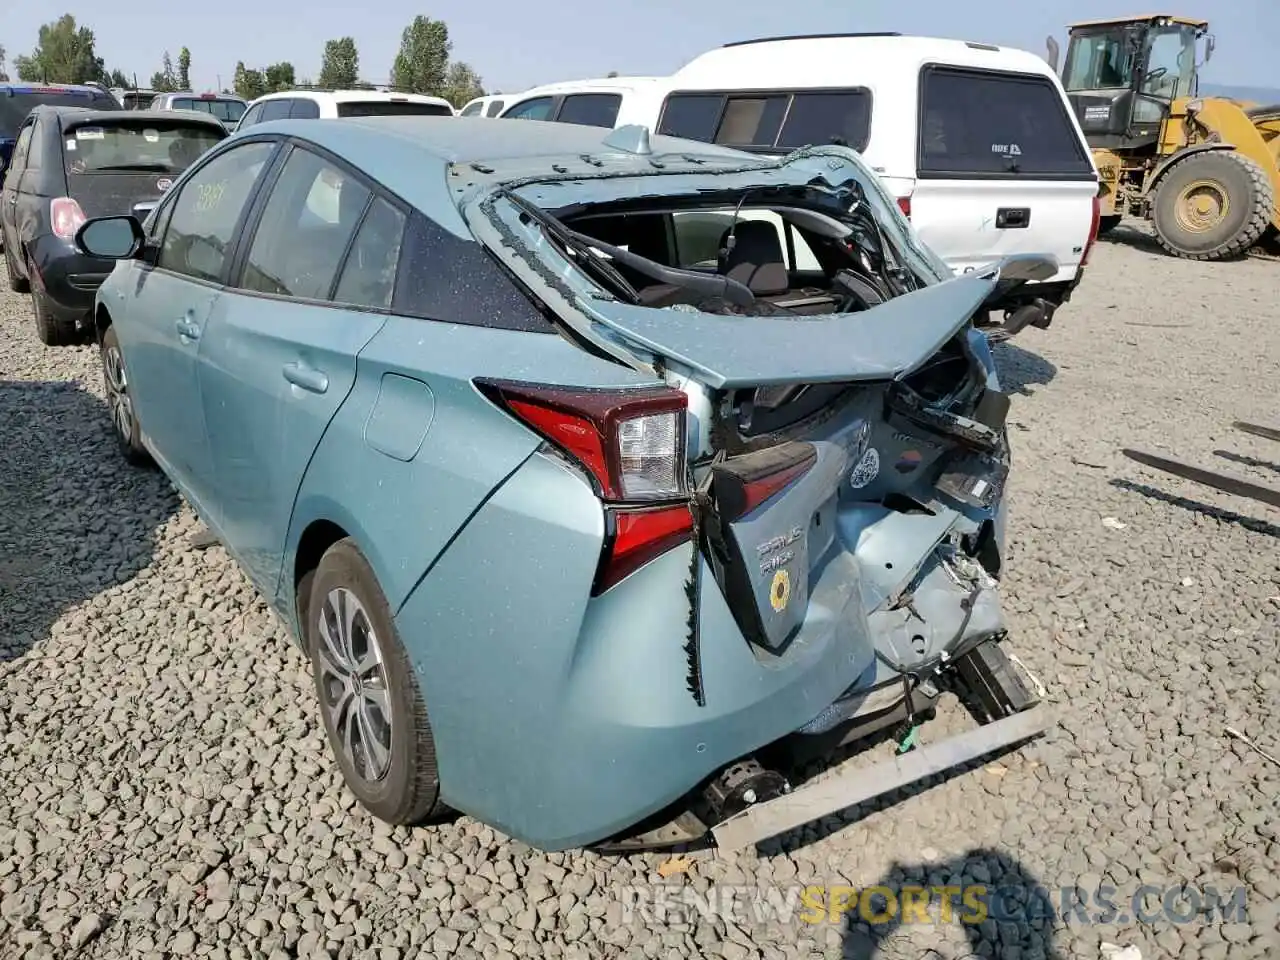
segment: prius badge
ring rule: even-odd
[[[173,181],[168,178],[159,178],[156,183],[156,189],[162,193],[167,192],[172,187]]]

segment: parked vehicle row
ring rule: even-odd
[[[507,97],[500,118],[542,120],[606,127],[641,124],[654,131],[768,155],[785,153],[806,144],[845,143],[861,153],[925,241],[956,272],[970,271],[1011,253],[1051,254],[1059,265],[1053,275],[1026,288],[1001,306],[1008,333],[1030,324],[1046,328],[1080,281],[1099,228],[1098,174],[1083,134],[1060,81],[1047,61],[1029,52],[981,43],[886,34],[842,34],[774,38],[728,44],[699,56],[669,77],[619,77],[546,85]]]
[[[346,783],[367,810],[389,823],[414,823],[458,809],[546,850],[592,843],[679,843],[732,824],[739,839],[768,827],[741,819],[767,810],[774,823],[811,819],[846,805],[828,779],[824,801],[788,785],[782,754],[860,740],[874,731],[927,718],[944,688],[962,692],[985,727],[944,745],[955,763],[1030,735],[1042,721],[1006,655],[996,584],[1003,574],[1007,404],[986,339],[972,323],[1013,288],[1054,273],[1052,259],[1023,255],[959,277],[922,244],[883,186],[853,149],[833,144],[771,157],[625,128],[424,117],[359,117],[340,123],[263,121],[214,146],[176,182],[150,216],[91,218],[76,234],[82,256],[119,263],[97,292],[94,322],[114,426],[124,457],[159,464],[310,654],[324,725]],[[791,264],[759,213],[779,219],[815,256],[808,268]],[[865,787],[860,771],[838,782]]]
[[[358,89],[354,90],[293,90],[268,94],[253,101],[239,122],[237,130],[278,119],[327,119],[393,115],[454,116],[455,112],[451,104],[442,98],[423,95]]]

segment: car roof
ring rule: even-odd
[[[875,81],[898,84],[907,76],[915,77],[921,65],[927,63],[1052,75],[1053,71],[1042,57],[1021,49],[954,39],[893,34],[834,34],[768,38],[733,43],[699,54],[665,80],[671,89],[738,89],[873,86]]]
[[[378,101],[407,100],[413,102],[428,103],[453,106],[443,98],[419,94],[372,90],[353,89],[341,90],[324,90],[296,89],[269,93],[255,99],[254,103],[286,98],[310,97],[319,100],[330,100],[336,103],[356,101]]]
[[[614,77],[593,78],[570,81],[560,81],[536,86],[514,94],[506,95],[508,100],[523,100],[536,96],[553,95],[562,93],[581,92],[618,92],[655,84],[665,78],[652,76],[618,76]]]
[[[280,119],[258,124],[232,137],[230,142],[271,134],[286,135],[309,141],[343,158],[406,200],[427,211],[449,202],[448,189],[467,187],[467,182],[445,184],[445,168],[452,164],[476,164],[486,173],[511,171],[511,177],[538,173],[555,174],[551,166],[558,163],[581,169],[585,156],[612,156],[620,162],[611,164],[612,173],[625,173],[630,165],[638,175],[656,172],[648,156],[628,153],[605,143],[617,131],[583,125],[527,120],[497,123],[482,117],[389,116],[345,119],[339,123],[318,123],[312,120]],[[710,144],[654,135],[651,140],[653,154],[681,155],[703,157],[704,164],[688,161],[688,173],[705,168],[706,159],[722,159],[735,165],[766,164],[777,161]],[[681,166],[679,160],[663,160],[668,170]],[[431,165],[439,166],[438,175],[425,175]]]
[[[184,98],[210,100],[222,100],[248,103],[244,99],[234,94],[210,92],[198,93],[191,91],[177,91],[158,94],[156,99],[175,98]]]
[[[11,90],[16,93],[21,92],[49,93],[76,92],[105,94],[110,95],[109,91],[101,87],[91,85],[79,84],[40,83],[21,81],[0,81],[0,90]]]
[[[78,122],[106,122],[111,123],[147,121],[172,124],[176,118],[189,120],[194,124],[225,130],[225,126],[212,115],[197,111],[177,110],[100,110],[73,106],[53,105],[39,105],[32,111],[53,114]]]

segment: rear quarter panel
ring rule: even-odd
[[[469,518],[540,445],[540,437],[495,407],[475,390],[471,380],[481,376],[590,386],[631,385],[653,382],[628,369],[591,357],[553,333],[525,333],[393,316],[359,355],[356,384],[328,428],[312,458],[295,503],[277,595],[282,608],[292,612],[296,554],[304,531],[319,520],[335,523],[353,537],[373,568],[394,612]],[[483,571],[477,571],[476,589],[486,589]],[[495,552],[507,546],[495,541]]]

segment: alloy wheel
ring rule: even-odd
[[[328,593],[318,613],[318,653],[322,701],[339,748],[350,767],[367,783],[384,779],[391,767],[392,751],[391,703],[383,654],[367,611],[353,592],[344,588],[335,588]]]
[[[130,442],[133,435],[134,425],[134,415],[131,396],[128,391],[128,384],[122,354],[117,346],[111,345],[103,352],[104,379],[107,393],[107,398],[114,426],[123,441]]]

